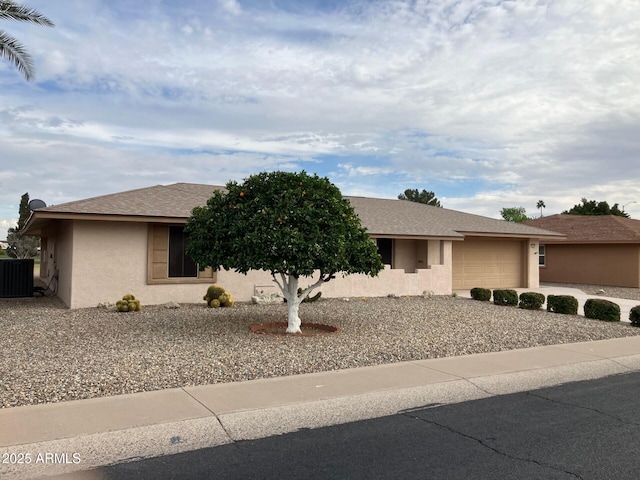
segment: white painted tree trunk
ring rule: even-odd
[[[287,299],[288,313],[288,326],[286,330],[287,333],[301,333],[300,324],[301,326],[301,321],[299,317],[299,307],[302,299],[298,297],[298,279],[290,275],[286,290],[285,297]]]
[[[287,333],[301,333],[301,321],[299,317],[299,308],[301,303],[309,294],[312,291],[326,281],[329,281],[325,278],[322,278],[306,288],[298,296],[298,279],[293,275],[287,275],[280,272],[281,283],[273,274],[273,281],[278,285],[287,301],[288,311],[288,326],[286,330]]]

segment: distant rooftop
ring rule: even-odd
[[[559,214],[543,217],[525,222],[527,225],[559,232],[566,236],[565,243],[640,243],[640,220],[611,215],[584,215]]]

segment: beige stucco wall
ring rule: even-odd
[[[47,265],[47,270],[45,280],[56,291],[59,298],[67,305],[72,305],[72,285],[73,251],[74,240],[73,231],[73,225],[71,221],[59,221],[56,226],[47,232],[48,236],[46,256],[48,256]],[[50,281],[57,271],[59,279]]]
[[[72,229],[70,222],[57,229],[57,238],[49,237],[48,241],[54,243],[60,271],[60,298],[71,308],[93,307],[102,302],[114,302],[127,293],[133,293],[144,305],[161,304],[171,301],[182,303],[201,303],[208,284],[169,284],[147,285],[148,226],[144,224],[115,222],[75,221]],[[355,296],[363,297],[384,296],[389,294],[406,295],[419,295],[426,291],[441,294],[451,294],[451,241],[435,241],[434,247],[438,249],[437,260],[445,263],[415,270],[415,256],[411,273],[405,273],[403,269],[386,269],[374,278],[364,275],[340,276],[321,287],[324,297],[336,297]],[[268,272],[253,271],[246,275],[224,270],[217,273],[217,282],[230,292],[237,301],[249,301],[256,286],[265,293],[278,291]],[[311,282],[301,278],[300,285],[305,286]],[[415,253],[416,247],[415,242],[412,247]]]
[[[545,246],[546,252],[546,266],[539,268],[541,282],[551,282],[589,284],[619,286],[640,288],[640,249],[639,245],[616,244],[581,245],[568,244],[549,244]]]
[[[539,286],[539,242],[537,238],[530,238],[524,245],[524,253],[523,258],[525,262],[524,269],[524,286],[527,288],[538,288]]]
[[[411,271],[407,272],[401,268],[391,269],[389,265],[375,277],[360,274],[345,276],[338,274],[336,278],[324,284],[319,288],[324,298],[345,297],[377,297],[391,294],[402,295],[420,295],[426,292],[445,295],[451,293],[451,241],[429,241],[429,248],[435,250],[434,261],[442,264],[429,265],[428,268],[416,269],[416,250],[422,248],[426,255],[426,241],[416,240],[397,240],[394,247],[395,265],[398,265],[398,254],[402,255],[402,263]],[[268,272],[253,271],[244,276],[233,272],[219,271],[217,283],[232,293],[235,299],[242,301],[249,301],[255,287],[265,293],[277,293],[279,289]],[[315,282],[318,276],[310,278],[300,278],[299,285],[303,287]]]
[[[417,267],[416,243],[422,243],[412,239],[396,239],[394,242],[394,254],[393,269],[402,269],[409,273],[414,273]]]
[[[200,303],[206,291],[207,284],[198,283],[192,284],[167,284],[147,285],[148,237],[148,224],[124,222],[75,221],[74,226],[73,298],[69,306],[75,308],[94,306],[101,302],[114,302],[129,292],[140,299],[143,305],[162,304],[171,301],[182,303]]]

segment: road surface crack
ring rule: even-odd
[[[623,424],[635,425],[636,426],[640,425],[639,423],[618,417],[609,413],[601,411],[596,408],[580,405],[558,400],[546,397],[542,395],[531,392],[526,392],[527,395],[534,397],[557,404],[585,410],[596,413],[605,417],[610,418],[619,422]]]
[[[484,442],[482,439],[466,434],[451,427],[440,423],[413,415],[407,412],[401,414],[410,418],[424,422],[446,430],[454,434],[473,441],[479,444],[483,447],[499,455],[512,460],[530,463],[559,472],[565,473],[579,479],[583,480],[583,477],[573,472],[559,468],[553,465],[543,463],[537,460],[529,458],[519,457],[502,451]]]

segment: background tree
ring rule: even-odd
[[[40,241],[38,237],[23,236],[21,232],[25,225],[31,213],[29,206],[29,195],[27,191],[21,198],[19,209],[19,218],[17,227],[12,227],[8,229],[7,236],[7,254],[9,257],[23,259],[32,258],[37,255]]]
[[[242,184],[228,182],[226,193],[215,191],[205,207],[195,207],[185,229],[188,236],[186,253],[203,268],[210,266],[217,270],[222,268],[246,274],[250,270],[264,270],[270,272],[288,302],[288,333],[300,333],[299,305],[314,289],[334,278],[338,272],[345,274],[362,273],[374,276],[384,268],[377,248],[362,226],[357,215],[347,200],[343,198],[338,188],[327,179],[305,173],[265,172],[248,177]],[[298,292],[300,277],[308,277],[312,283]],[[311,278],[318,271],[319,277]]]
[[[600,202],[593,200],[588,201],[586,198],[582,198],[580,204],[577,204],[569,210],[562,212],[563,214],[586,215],[614,215],[629,218],[629,214],[620,209],[617,202],[613,206],[609,206],[608,202],[604,201]]]
[[[526,214],[526,209],[523,207],[509,207],[501,209],[500,213],[504,220],[512,222],[520,223],[530,219]]]
[[[15,38],[0,30],[0,56],[9,60],[28,81],[33,80],[35,68],[31,57],[23,45]],[[53,27],[53,22],[36,10],[17,4],[13,1],[7,0],[0,0],[0,20],[8,20],[34,23],[39,25]]]
[[[540,218],[543,216],[542,211],[546,206],[543,200],[539,200],[536,205],[536,208],[540,210]]]
[[[439,201],[436,197],[434,192],[430,191],[426,191],[424,188],[420,193],[417,189],[406,189],[403,194],[398,195],[398,199],[403,200],[407,200],[419,203],[422,203],[433,206],[440,207],[442,206]]]

